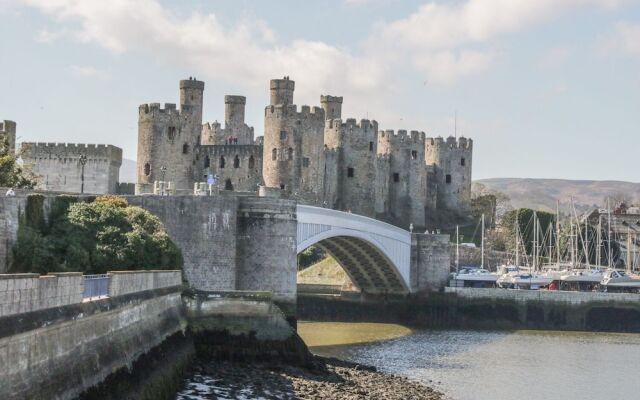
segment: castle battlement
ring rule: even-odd
[[[263,149],[263,145],[250,144],[252,145],[203,145],[199,147],[200,154],[207,154],[213,156],[217,156],[222,155],[226,156],[243,155],[258,155],[262,158]]]
[[[265,109],[265,116],[271,114],[276,117],[297,118],[301,119],[306,118],[320,119],[324,120],[324,111],[321,107],[304,105],[300,106],[300,111],[298,111],[297,105],[289,104],[268,105]]]
[[[180,112],[177,108],[175,103],[165,103],[163,108],[160,103],[148,103],[139,105],[139,115],[160,113],[163,114],[173,114],[179,117]]]
[[[443,137],[427,138],[427,147],[434,146],[432,147],[442,148],[472,150],[473,146],[473,140],[463,137],[457,139],[453,136],[449,136],[446,140]]]
[[[122,160],[122,149],[113,145],[97,144],[71,143],[35,142],[22,142],[23,157],[26,159],[33,158],[76,158],[85,155],[89,161],[108,161],[120,165]]]
[[[379,138],[388,142],[392,144],[411,143],[420,144],[424,145],[426,140],[426,136],[424,132],[420,131],[413,130],[409,132],[406,130],[399,130],[396,134],[394,130],[385,130],[379,132]]]
[[[343,98],[342,96],[322,95],[321,96],[321,103],[335,103],[342,104],[343,102]]]
[[[336,129],[340,128],[345,129],[359,129],[368,130],[372,129],[374,132],[377,131],[378,122],[374,120],[362,119],[358,122],[355,118],[348,118],[344,123],[342,119],[333,119],[327,121],[327,127],[330,129]]]

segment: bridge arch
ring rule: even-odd
[[[315,207],[299,205],[297,209],[297,254],[312,245],[316,245],[328,253],[340,264],[354,284],[367,293],[408,293],[410,289],[410,259],[411,237],[409,232],[377,220],[349,213]]]

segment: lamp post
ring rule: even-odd
[[[167,167],[164,165],[162,165],[160,169],[161,173],[161,181],[164,181],[166,170],[167,172]]]
[[[79,161],[81,165],[81,194],[85,193],[84,192],[84,173],[85,165],[87,161],[87,156],[84,154],[83,154],[79,156]]]

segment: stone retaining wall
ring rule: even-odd
[[[182,272],[178,270],[165,271],[163,270],[150,270],[148,271],[113,271],[109,272],[110,279],[109,292],[110,297],[118,296],[131,293],[182,285]]]
[[[445,293],[454,293],[461,298],[473,300],[509,300],[519,302],[531,302],[536,301],[565,303],[576,305],[598,302],[603,303],[614,302],[620,304],[627,303],[633,305],[640,305],[640,294],[624,293],[584,292],[562,291],[536,290],[519,290],[480,288],[461,288],[445,287]]]
[[[64,273],[41,276],[37,274],[0,274],[0,317],[78,303],[82,302],[84,280],[82,274],[78,273]]]

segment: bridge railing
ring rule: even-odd
[[[89,300],[102,297],[105,297],[109,295],[109,290],[110,276],[107,274],[97,274],[95,275],[84,275],[84,281],[83,300]]]

